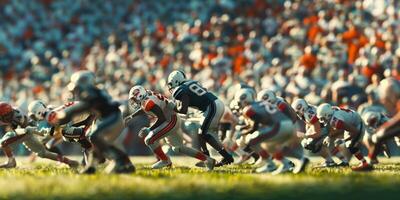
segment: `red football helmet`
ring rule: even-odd
[[[12,118],[13,114],[13,109],[11,105],[5,102],[0,102],[0,119],[3,121],[8,121]]]

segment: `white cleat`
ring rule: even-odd
[[[290,172],[291,170],[291,166],[287,164],[283,164],[279,166],[276,170],[271,173],[273,175],[284,174],[282,173]]]
[[[269,173],[274,171],[275,169],[276,171],[276,166],[274,162],[270,161],[271,162],[266,162],[265,165],[258,168],[256,170],[257,173]]]
[[[157,162],[150,167],[153,169],[159,169],[167,167],[171,167],[172,166],[172,162],[169,160],[161,160]]]
[[[212,158],[208,158],[204,163],[207,169],[207,171],[212,171],[214,169],[216,162],[216,160]]]
[[[261,167],[265,165],[266,163],[266,161],[264,159],[260,158],[253,164],[255,167]]]
[[[239,160],[234,164],[239,165],[244,164],[246,162],[251,158],[251,155],[247,153],[245,154],[243,154],[240,158],[240,160]]]
[[[305,157],[301,159],[299,164],[294,166],[293,173],[295,174],[303,172],[308,164],[309,164],[309,159]]]

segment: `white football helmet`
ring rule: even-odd
[[[317,117],[318,117],[320,122],[324,124],[327,124],[330,120],[333,114],[333,109],[331,105],[327,103],[324,103],[319,106],[318,105],[317,112]]]
[[[245,88],[244,89],[240,89],[239,91],[235,93],[234,101],[238,102],[239,106],[240,107],[242,108],[254,102],[255,98],[253,94],[254,94],[251,89]]]
[[[377,128],[378,126],[379,121],[381,120],[381,116],[380,113],[374,112],[367,112],[363,114],[362,118],[364,122],[367,126],[369,126],[373,128]]]
[[[136,103],[138,104],[142,102],[147,96],[148,94],[145,88],[139,85],[132,87],[129,92],[129,101],[131,104],[132,105]]]
[[[83,70],[81,71],[75,72],[71,77],[70,83],[67,85],[69,91],[74,91],[77,89],[84,89],[95,85],[95,76],[93,72],[87,70]]]
[[[181,71],[176,70],[176,71],[171,72],[168,77],[167,81],[167,85],[170,91],[182,84],[185,80],[186,82],[186,75]]]
[[[258,92],[257,96],[257,100],[260,101],[266,101],[272,104],[274,104],[277,100],[275,93],[273,91],[266,89],[264,89],[259,92]]]
[[[32,102],[28,105],[28,116],[33,119],[36,120],[43,120],[45,117],[45,115],[48,110],[48,109],[44,102],[43,102],[39,100],[36,100]]]
[[[293,101],[292,105],[291,105],[294,110],[295,110],[298,115],[303,115],[308,107],[308,106],[307,102],[303,99],[300,98]]]

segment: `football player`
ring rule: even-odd
[[[92,146],[90,142],[86,137],[86,133],[89,129],[95,119],[95,116],[89,113],[83,113],[73,118],[71,122],[60,127],[54,127],[50,125],[48,120],[52,112],[56,112],[67,109],[72,106],[79,102],[70,102],[66,104],[56,108],[52,109],[48,108],[46,104],[39,100],[35,100],[28,105],[28,115],[32,120],[36,122],[36,126],[39,132],[41,132],[53,138],[61,138],[57,136],[60,135],[65,141],[74,142],[78,142],[84,150],[84,158],[85,164],[88,160],[88,151]]]
[[[200,129],[199,136],[199,141],[202,152],[209,156],[209,152],[206,143],[213,147],[224,158],[215,165],[217,167],[233,163],[233,157],[225,150],[218,137],[218,126],[224,112],[225,107],[222,101],[218,99],[215,95],[203,88],[198,82],[191,80],[187,80],[185,74],[181,71],[174,71],[168,76],[167,85],[175,100],[178,100],[176,108],[175,106],[175,111],[182,114],[187,114],[188,109],[189,107],[194,108],[202,112],[204,117],[204,120]]]
[[[369,157],[372,163],[370,164],[377,163],[377,156],[381,149],[384,142],[396,136],[400,135],[400,91],[400,82],[393,78],[386,78],[380,82],[378,89],[379,93],[379,97],[381,102],[389,112],[389,115],[393,116],[392,118],[378,128],[376,134],[373,135],[371,139],[372,140],[372,144],[369,150]],[[372,168],[365,168],[366,170],[370,170]]]
[[[145,143],[157,156],[160,160],[151,166],[154,169],[158,169],[170,166],[172,165],[170,158],[164,153],[160,144],[160,141],[165,138],[167,143],[171,145],[174,152],[181,153],[203,161],[208,170],[213,170],[216,161],[203,153],[192,148],[185,146],[183,143],[182,135],[179,134],[181,124],[181,120],[174,110],[175,105],[164,96],[145,89],[141,86],[133,86],[129,93],[129,100],[132,105],[137,104],[142,108],[127,118],[133,118],[134,116],[144,112],[155,117],[156,121],[149,127],[145,127],[140,130],[139,135],[141,137],[145,137]]]
[[[28,126],[28,117],[22,113],[19,109],[13,107],[9,104],[4,102],[0,102],[0,125],[5,126],[6,133],[0,140],[0,145],[8,159],[8,161],[0,166],[0,168],[12,168],[16,167],[16,162],[12,152],[13,147],[14,147],[18,144],[22,143],[31,151],[35,153],[40,157],[64,163],[68,165],[72,168],[75,168],[79,166],[79,162],[72,160],[58,154],[48,151],[42,143],[41,144],[34,134],[42,135],[42,133],[35,131],[35,127]],[[21,128],[17,130],[18,126],[23,129],[20,133]]]
[[[323,139],[327,136],[328,132],[328,128],[321,125],[318,118],[317,119],[316,107],[307,103],[304,99],[297,99],[293,101],[291,106],[295,111],[300,119],[305,122],[306,126],[306,131],[303,138],[305,138],[301,142],[302,146],[307,149],[313,153],[317,153],[322,156],[325,160],[324,164],[320,167],[333,167],[337,165],[332,158],[329,149],[323,145]]]
[[[54,112],[49,115],[48,120],[52,126],[57,126],[69,123],[73,118],[87,112],[96,115],[96,120],[87,136],[95,149],[99,153],[106,158],[112,161],[111,162],[106,169],[106,173],[130,173],[136,171],[128,156],[113,144],[115,140],[121,133],[124,127],[121,112],[119,108],[119,104],[113,101],[106,91],[96,87],[94,73],[84,70],[76,72],[71,76],[71,80],[68,86],[69,91],[71,91],[75,100],[80,101],[66,109]],[[95,173],[96,170],[94,164],[94,151],[92,150],[89,155],[88,163],[81,172],[82,173],[90,174]]]
[[[302,151],[298,152],[293,151],[290,147],[295,145],[298,142],[295,133],[295,127],[291,119],[281,112],[280,112],[276,106],[266,101],[258,101],[260,102],[255,102],[247,106],[243,109],[243,115],[249,123],[248,128],[241,134],[252,134],[246,141],[247,147],[259,153],[259,154],[263,159],[267,157],[270,160],[272,156],[267,155],[263,155],[267,151],[263,151],[260,147],[261,143],[266,143],[268,148],[274,152],[274,159],[282,164],[272,173],[275,174],[281,174],[290,171],[292,167],[286,158],[284,160],[284,154],[290,153],[301,162],[300,164],[295,166],[292,173],[301,173],[309,162],[308,158],[305,158]],[[270,161],[267,161],[265,165],[255,170],[258,172],[268,172],[272,167]]]
[[[321,123],[325,125],[329,125],[332,129],[337,130],[343,130],[344,134],[343,138],[346,147],[350,152],[353,155],[360,161],[361,161],[360,165],[352,167],[352,171],[359,171],[365,168],[371,167],[365,159],[361,152],[359,148],[360,147],[365,130],[365,126],[361,118],[358,113],[354,111],[349,109],[345,109],[337,107],[332,107],[329,103],[325,103],[320,105],[317,109],[317,116]],[[328,140],[334,137],[330,135],[324,140]]]
[[[282,112],[288,117],[292,120],[293,123],[296,123],[297,119],[297,117],[296,113],[289,103],[288,103],[281,97],[277,97],[274,92],[270,90],[264,89],[265,90],[261,90],[257,95],[257,99],[260,101],[266,101],[274,105]]]

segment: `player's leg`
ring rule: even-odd
[[[4,163],[0,165],[0,168],[12,168],[16,167],[16,161],[12,151],[13,147],[21,143],[24,137],[26,137],[26,134],[18,135],[17,135],[15,131],[9,131],[2,137],[0,141],[1,147],[3,150],[3,151],[7,158],[7,161]]]
[[[346,132],[345,133],[345,145],[346,147],[350,152],[353,155],[361,162],[359,166],[352,167],[352,170],[357,171],[371,170],[372,168],[372,166],[368,163],[367,162],[360,150],[360,146],[363,135],[365,130],[363,124],[361,124],[359,130],[360,130],[358,134],[354,136],[350,136],[350,134]]]
[[[156,128],[147,135],[145,139],[145,143],[153,152],[160,160],[154,164],[152,166],[153,169],[159,169],[164,167],[168,167],[172,165],[172,163],[169,157],[164,153],[160,144],[160,140],[171,135],[172,134],[178,129],[181,123],[180,124],[180,119],[177,115],[173,115],[170,121],[167,121],[162,124],[158,127]]]
[[[389,139],[394,138],[395,138],[400,135],[400,124],[397,124],[393,126],[379,131],[373,135],[371,136],[372,143],[369,150],[369,154],[368,156],[373,163],[377,163],[377,155],[381,152],[383,143]]]
[[[109,173],[132,173],[135,169],[128,156],[121,150],[116,147],[111,139],[115,139],[121,132],[123,128],[123,123],[121,113],[117,112],[103,119],[98,119],[95,125],[92,130],[92,132],[88,135],[91,142],[99,152],[112,161],[112,163],[107,167],[106,171]],[[81,172],[86,173],[92,173],[94,165],[93,159],[89,159],[86,168]],[[93,158],[95,156],[89,156],[89,158]],[[93,151],[90,152],[93,154]]]
[[[201,145],[203,150],[204,150],[204,142],[206,142],[216,150],[218,151],[218,153],[224,158],[219,162],[217,163],[217,167],[232,163],[233,162],[233,158],[225,149],[222,144],[219,140],[217,136],[217,132],[219,123],[223,115],[225,107],[221,101],[219,100],[214,101],[209,107],[207,112],[205,113],[206,115],[200,130],[200,138],[204,140],[205,141],[201,141]],[[208,150],[203,153],[208,154]]]
[[[79,162],[72,160],[68,159],[68,158],[56,153],[51,152],[45,148],[45,146],[34,136],[35,135],[29,134],[23,139],[23,143],[26,148],[30,151],[34,153],[39,157],[61,162],[68,165],[68,166],[72,168],[76,168],[79,166]]]
[[[186,155],[197,159],[203,162],[208,169],[209,170],[213,170],[214,167],[216,162],[215,160],[201,152],[192,148],[188,147],[183,144],[183,140],[180,131],[176,131],[176,132],[172,134],[167,137],[166,138],[167,143],[171,145],[174,152],[181,153]]]

